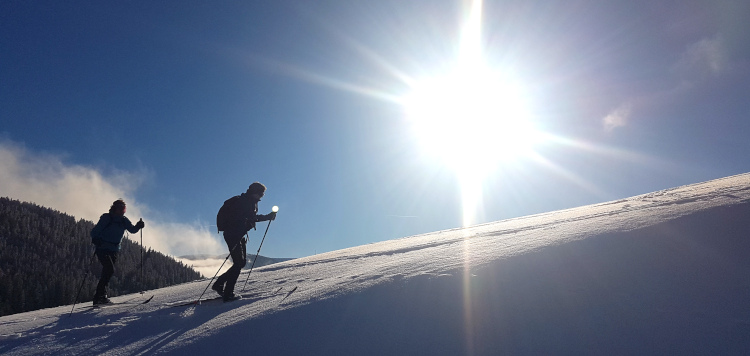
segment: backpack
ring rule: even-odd
[[[232,218],[237,215],[237,210],[241,209],[240,204],[240,195],[228,199],[224,202],[222,206],[219,210],[217,214],[217,228],[219,232],[226,230],[232,222]]]
[[[105,213],[109,219],[109,220],[105,226],[99,231],[99,235],[95,236],[93,234],[91,235],[92,239],[91,241],[95,246],[99,246],[101,244],[102,240],[101,241],[101,236],[106,228],[112,224],[112,219],[109,213]]]

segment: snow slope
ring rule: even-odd
[[[0,317],[0,355],[86,355],[175,354],[348,355],[638,354],[750,354],[750,173],[606,203],[382,242],[280,263],[254,270],[246,292],[255,294],[233,303],[210,302],[197,306],[172,307],[168,304],[197,297],[209,283],[204,280],[136,295],[117,297],[114,301],[138,301],[155,294],[149,304],[127,304],[98,310],[80,304],[70,317],[71,306]],[[265,243],[274,243],[271,231]]]

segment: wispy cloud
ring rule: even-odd
[[[674,102],[709,80],[715,80],[719,77],[731,72],[731,64],[726,43],[719,33],[713,37],[699,40],[688,45],[669,69],[675,81],[670,86],[663,90],[643,93],[638,96],[628,98],[626,102],[615,109],[602,119],[603,127],[607,132],[611,132],[630,123],[634,111],[642,111],[652,107]]]
[[[33,152],[16,143],[5,140],[0,142],[0,196],[6,196],[10,198],[33,203],[60,211],[76,217],[97,222],[102,213],[107,212],[112,202],[122,197],[128,205],[127,216],[134,222],[142,217],[146,223],[146,227],[143,231],[143,245],[173,256],[201,253],[222,253],[225,249],[224,243],[214,236],[201,222],[189,223],[169,221],[159,217],[162,215],[135,199],[135,192],[148,174],[143,173],[119,171],[109,174],[104,174],[101,169],[66,163],[62,155],[49,154]],[[135,241],[140,242],[141,234],[129,237]]]
[[[632,104],[624,104],[619,107],[607,115],[603,120],[604,129],[608,132],[612,132],[616,128],[624,126],[628,123],[632,110]]]
[[[707,77],[717,75],[726,71],[728,62],[725,52],[725,45],[720,35],[710,39],[703,39],[692,44],[687,47],[675,64],[672,69],[682,80],[693,81],[704,79]]]

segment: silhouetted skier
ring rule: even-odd
[[[111,206],[108,213],[103,214],[91,232],[92,241],[96,247],[96,255],[103,267],[102,273],[93,299],[94,305],[111,303],[106,292],[107,286],[111,277],[114,273],[114,266],[117,260],[124,232],[126,230],[132,233],[136,233],[146,225],[142,220],[133,225],[129,219],[124,216],[126,209],[126,203],[122,200],[116,200]]]
[[[275,212],[264,215],[258,215],[258,203],[264,195],[266,187],[258,182],[254,182],[249,187],[246,192],[226,200],[217,215],[217,226],[219,231],[224,231],[223,235],[229,249],[234,264],[226,272],[219,276],[216,282],[212,285],[212,289],[222,296],[224,301],[230,301],[240,298],[234,294],[234,287],[242,269],[247,264],[246,245],[247,241],[243,238],[247,232],[255,227],[256,222],[274,220],[276,216]]]

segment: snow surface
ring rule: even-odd
[[[79,304],[70,317],[71,306],[0,317],[0,355],[95,355],[172,354],[348,355],[639,354],[750,354],[750,173],[606,203],[376,243],[294,260],[254,270],[246,292],[256,294],[232,303],[210,302],[195,306],[172,307],[168,304],[196,298],[209,284],[207,279],[145,293],[118,297],[114,301],[138,301],[156,295],[149,304],[128,304],[99,309]]]

